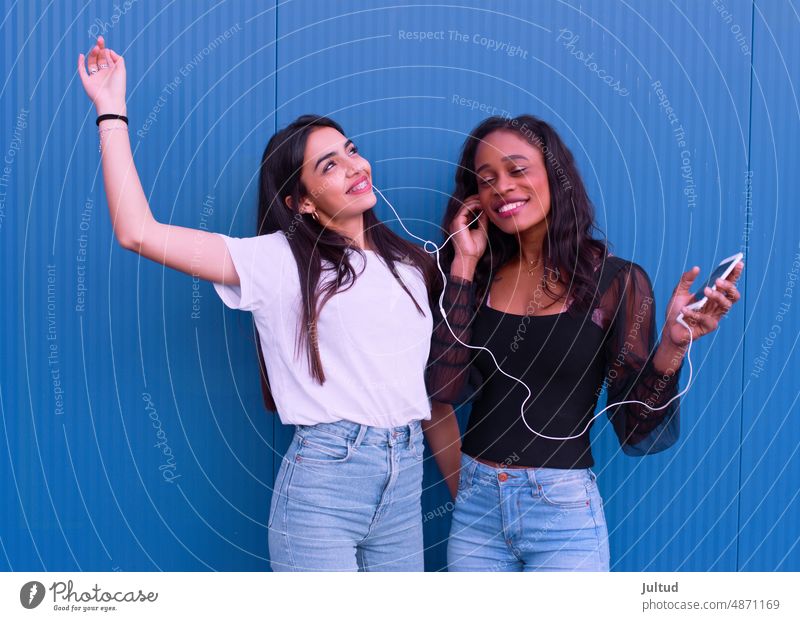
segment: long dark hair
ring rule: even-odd
[[[549,124],[535,116],[524,114],[514,118],[494,116],[487,118],[475,128],[464,142],[455,176],[455,186],[443,219],[443,230],[449,231],[452,222],[467,197],[478,193],[478,183],[475,173],[475,156],[479,145],[488,134],[498,130],[512,131],[542,151],[547,172],[550,201],[548,232],[541,250],[545,272],[559,274],[561,281],[569,285],[573,301],[569,308],[571,314],[586,311],[591,305],[597,286],[593,273],[596,260],[604,260],[609,250],[607,242],[593,237],[593,232],[599,230],[595,222],[594,207],[588,196],[572,154],[558,134]],[[494,273],[505,263],[519,254],[518,238],[488,223],[488,242],[486,251],[479,261],[474,278],[478,300],[484,300]],[[449,269],[454,255],[453,245],[449,242],[441,252],[441,264]],[[559,299],[551,292],[549,279],[543,279],[544,290],[551,299]]]
[[[303,115],[272,136],[265,149],[261,160],[258,195],[257,236],[281,231],[285,234],[296,262],[302,296],[302,309],[295,354],[304,346],[312,377],[322,385],[326,380],[320,357],[317,336],[317,323],[320,310],[333,295],[352,286],[357,276],[346,251],[354,250],[364,258],[364,252],[349,239],[317,222],[310,214],[302,214],[296,209],[308,192],[301,179],[301,170],[304,160],[307,137],[317,128],[330,127],[345,135],[341,126],[330,118],[316,115]],[[433,260],[423,249],[397,235],[377,219],[372,208],[363,213],[366,240],[385,263],[421,313],[426,313],[403,282],[395,266],[396,261],[407,263],[419,269],[426,283],[429,298],[423,302],[430,308],[441,285],[439,273]],[[262,392],[267,410],[276,410],[270,387],[260,341],[256,337],[261,373]],[[336,272],[320,287],[320,278],[324,270]],[[291,195],[293,208],[288,208],[285,199]],[[331,262],[323,268],[323,260]]]

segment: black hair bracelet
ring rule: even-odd
[[[104,114],[97,117],[96,122],[98,126],[102,120],[114,119],[118,119],[124,121],[128,125],[128,120],[127,116],[114,114]]]

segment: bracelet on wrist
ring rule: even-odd
[[[127,116],[115,114],[103,114],[98,116],[95,123],[99,126],[101,121],[109,119],[118,119],[124,121],[128,125],[128,120]]]
[[[102,133],[117,130],[128,130],[128,120],[127,116],[114,114],[102,114],[97,117],[96,123],[98,127],[98,152],[102,152]],[[113,120],[111,119],[124,121],[125,125],[115,125],[111,127],[106,127],[100,128],[100,122],[106,120]]]

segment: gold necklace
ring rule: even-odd
[[[534,276],[536,268],[541,264],[541,256],[540,258],[534,261],[527,261],[529,266],[527,269],[530,276]]]

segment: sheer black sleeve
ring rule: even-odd
[[[470,390],[471,363],[473,350],[458,342],[442,317],[438,296],[432,312],[434,321],[429,360],[426,369],[426,384],[429,397],[435,401],[456,405],[468,399],[467,394]],[[443,305],[449,324],[453,331],[463,343],[470,343],[472,332],[471,326],[476,310],[474,282],[449,275],[444,288]]]
[[[626,261],[602,296],[597,312],[610,319],[610,330],[606,343],[606,378],[608,390],[608,404],[631,400],[640,401],[646,404],[630,403],[609,408],[606,413],[612,423],[622,449],[627,455],[638,456],[659,452],[675,444],[679,434],[679,398],[663,409],[652,409],[662,407],[679,392],[679,379],[683,364],[673,374],[665,375],[654,368],[653,360],[657,347],[656,308],[651,281],[646,273],[638,264]]]

